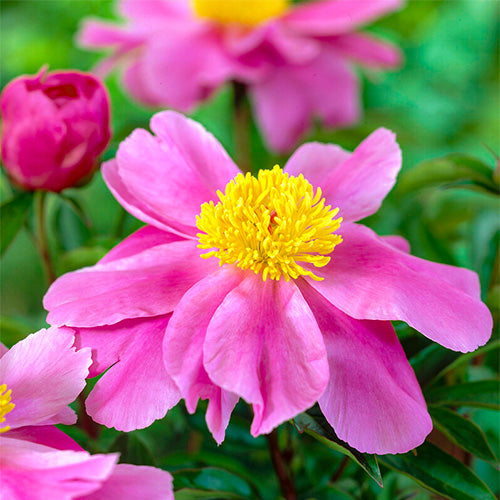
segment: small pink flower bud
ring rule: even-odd
[[[0,98],[0,105],[2,120],[1,145],[1,153],[3,164],[13,182],[29,190],[40,189],[58,192],[88,179],[98,166],[96,159],[105,149],[109,141],[111,133],[109,124],[110,114],[110,104],[108,94],[102,82],[93,75],[76,71],[60,71],[46,74],[46,68],[42,69],[36,76],[21,76],[10,82],[4,89]]]

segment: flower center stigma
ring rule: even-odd
[[[210,19],[225,24],[234,23],[249,26],[254,26],[268,19],[279,16],[287,9],[289,0],[191,0],[192,7],[196,15],[201,18]]]
[[[11,401],[11,390],[7,390],[6,384],[2,384],[0,387],[0,425],[5,421],[5,415],[14,409],[15,405]],[[0,433],[7,432],[10,428],[9,426],[5,426],[0,428]]]
[[[322,280],[301,263],[323,268],[330,260],[329,255],[342,240],[341,236],[335,233],[342,221],[341,217],[334,219],[339,210],[326,205],[320,188],[315,189],[301,174],[297,177],[284,173],[277,164],[272,170],[261,170],[257,176],[239,174],[226,185],[225,193],[217,192],[220,201],[216,204],[212,201],[203,204],[197,220],[199,248],[209,250],[202,258],[218,257],[220,265],[233,264],[242,269],[252,269],[256,274],[261,273],[264,282],[268,277],[277,281],[283,276],[286,281],[306,275],[316,280]]]

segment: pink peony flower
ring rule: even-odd
[[[317,402],[340,438],[361,451],[384,454],[404,452],[419,445],[432,428],[421,390],[389,320],[402,320],[450,350],[471,351],[488,340],[492,327],[492,316],[480,299],[477,275],[468,270],[430,262],[409,255],[407,242],[398,236],[381,237],[356,221],[374,213],[392,187],[401,165],[401,154],[392,132],[378,128],[352,154],[334,145],[308,143],[299,148],[284,167],[259,172],[259,177],[243,176],[214,137],[196,123],[172,111],[155,114],[150,123],[155,136],[138,128],[120,145],[116,158],[103,166],[104,179],[123,207],[148,225],[126,239],[96,265],[60,277],[49,290],[44,301],[50,324],[76,327],[78,345],[93,348],[92,376],[106,371],[87,400],[87,411],[99,422],[124,430],[147,426],[184,397],[188,410],[194,413],[198,399],[208,399],[207,424],[217,442],[221,443],[233,408],[240,397],[253,406],[252,436],[266,433]]]
[[[112,54],[100,67],[103,72],[118,64],[125,65],[124,84],[133,97],[148,105],[169,107],[188,112],[226,82],[234,80],[247,85],[258,123],[271,147],[282,152],[290,150],[309,129],[313,118],[317,116],[329,127],[347,126],[357,121],[360,115],[358,78],[353,68],[354,62],[370,67],[387,68],[396,66],[400,60],[399,52],[395,47],[372,36],[356,32],[359,27],[398,8],[402,0],[321,0],[298,5],[286,0],[121,0],[120,13],[128,21],[124,27],[98,21],[87,21],[79,35],[80,43],[89,48],[112,48]]]
[[[75,333],[69,328],[51,328],[31,335],[17,344],[9,351],[2,346],[0,364],[0,475],[0,498],[8,500],[29,498],[35,500],[98,499],[102,500],[149,499],[173,499],[171,477],[167,472],[151,467],[140,467],[124,464],[116,465],[118,454],[91,455],[85,451],[73,440],[53,425],[58,423],[73,424],[76,420],[76,415],[67,405],[74,400],[84,387],[91,359],[90,349],[76,350],[73,346]]]
[[[106,89],[99,79],[90,74],[73,71],[55,72],[47,74],[43,68],[38,75],[18,77],[8,84],[3,91],[0,100],[2,120],[1,153],[5,169],[14,182],[29,190],[41,189],[58,192],[88,179],[97,167],[97,157],[105,150],[110,138],[110,128],[109,124],[110,106]]]

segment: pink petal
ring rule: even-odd
[[[224,390],[212,383],[207,374],[203,365],[203,349],[208,325],[213,315],[228,293],[240,283],[243,277],[242,273],[231,267],[224,267],[219,271],[205,278],[192,287],[183,297],[177,306],[167,329],[164,341],[164,357],[166,369],[178,386],[185,401],[189,412],[194,413],[199,398],[209,400],[207,420],[208,428],[219,445],[223,440],[226,428],[232,411],[239,397],[232,393]]]
[[[343,242],[335,248],[330,263],[316,273],[326,279],[317,282],[307,281],[333,304],[347,314],[357,319],[384,320],[402,320],[432,340],[450,349],[466,352],[474,350],[490,338],[492,327],[492,317],[488,309],[478,298],[477,279],[471,271],[432,263],[406,254],[393,248],[364,226],[346,223],[342,227]]]
[[[308,2],[293,9],[283,18],[282,23],[290,29],[301,33],[315,36],[330,35],[347,32],[395,10],[402,4],[402,0],[327,0]]]
[[[253,436],[269,432],[279,424],[311,406],[320,397],[328,381],[328,367],[323,339],[311,311],[294,283],[281,281],[263,281],[261,276],[248,273],[247,277],[238,286],[228,293],[210,321],[204,345],[204,366],[211,380],[224,389],[237,394],[253,405],[254,415],[251,431]]]
[[[27,441],[55,449],[62,450],[84,451],[82,447],[71,438],[58,428],[52,425],[39,425],[35,426],[27,426],[9,430],[6,437]]]
[[[50,328],[30,335],[12,347],[0,360],[0,380],[7,385],[7,389],[12,390],[11,399],[16,407],[7,414],[5,424],[13,428],[29,425],[43,425],[49,422],[56,423],[54,417],[62,412],[69,403],[73,402],[84,387],[90,363],[90,351],[86,349],[78,351],[73,347],[74,339],[73,330],[66,328]],[[77,420],[74,415],[69,423],[73,423]],[[67,418],[68,412],[63,413]]]
[[[311,127],[313,117],[318,115],[328,126],[346,126],[357,120],[359,113],[358,85],[356,76],[344,61],[335,56],[335,54],[322,51],[321,55],[307,64],[279,66],[273,69],[268,78],[251,86],[250,90],[258,123],[271,147],[280,152],[285,152],[291,149]]]
[[[377,68],[391,68],[397,66],[401,63],[402,56],[400,51],[396,46],[368,35],[359,33],[349,33],[338,36],[332,39],[329,43],[335,50],[343,56],[354,60],[366,66]]]
[[[202,259],[194,240],[182,240],[154,247],[132,256],[82,269],[62,276],[51,286],[44,299],[44,306],[49,312],[47,321],[52,324],[85,327],[90,327],[116,323],[129,318],[152,317],[171,312],[184,293],[195,283],[218,268],[216,259]]]
[[[174,500],[172,481],[172,476],[167,472],[154,467],[125,464],[118,464],[99,490],[89,495],[82,497],[82,500],[100,500],[104,499],[109,500]]]
[[[186,2],[177,0],[121,0],[119,7],[120,12],[123,17],[129,18],[135,21],[141,20],[142,22],[149,23],[159,19],[183,19],[190,16],[190,10]]]
[[[170,315],[163,317],[133,320],[115,325],[89,330],[79,329],[79,342],[96,350],[98,356],[102,347],[106,361],[101,367],[113,361],[112,356],[116,356],[117,360],[98,381],[86,401],[87,412],[97,422],[126,432],[149,426],[154,420],[164,417],[167,411],[178,403],[180,396],[177,387],[165,370],[162,353],[163,340]]]
[[[337,309],[310,287],[301,285],[301,290],[316,318],[325,340],[330,370],[329,384],[319,400],[321,410],[340,438],[361,452],[382,454],[407,452],[421,444],[432,429],[432,423],[418,383],[390,322],[366,321],[354,320]]]
[[[0,484],[0,498],[27,499],[27,491],[31,500],[44,500],[51,499],[70,500],[97,490],[111,473],[118,458],[118,454],[102,455],[91,455],[83,451],[62,451],[26,441],[7,438],[1,438],[2,455],[1,459],[2,471],[2,480]]]
[[[326,203],[339,208],[339,213],[345,221],[354,221],[369,216],[377,211],[388,192],[392,189],[401,166],[401,151],[395,140],[395,134],[381,127],[374,132],[358,146],[354,152],[349,156],[342,150],[335,146],[316,143],[305,144],[295,152],[284,169],[292,175],[297,175],[301,173],[316,187],[321,187]]]
[[[387,236],[380,236],[381,240],[398,250],[405,253],[410,253],[410,245],[408,241],[404,238],[400,236],[396,235],[389,235]]]
[[[161,230],[174,233],[185,238],[194,238],[197,231],[195,227],[182,225],[175,221],[170,220],[161,213],[154,211],[148,204],[147,199],[144,203],[136,197],[128,190],[120,176],[118,166],[116,160],[110,160],[102,165],[101,169],[103,177],[108,187],[120,204],[131,214],[142,221],[152,225]]]
[[[118,171],[122,181],[129,192],[148,207],[152,211],[180,224],[193,227],[197,224],[195,218],[200,212],[200,207],[204,202],[217,199],[216,193],[217,189],[222,189],[239,171],[217,140],[200,125],[174,112],[163,112],[155,115],[150,122],[156,137],[141,129],[135,130],[130,137],[121,144],[117,154]]]

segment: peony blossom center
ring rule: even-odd
[[[192,7],[195,13],[199,17],[209,19],[225,24],[231,23],[252,26],[256,25],[266,20],[280,15],[287,9],[289,0],[192,0]]]
[[[239,174],[226,185],[225,193],[217,192],[220,201],[216,204],[212,201],[203,204],[197,220],[199,248],[211,250],[201,256],[202,258],[217,257],[221,264],[234,264],[243,269],[249,269],[261,274],[264,282],[268,277],[277,281],[283,276],[286,281],[304,275],[321,281],[309,268],[304,268],[301,263],[323,268],[330,260],[329,255],[342,240],[341,236],[335,233],[342,221],[341,217],[334,219],[339,210],[326,205],[320,188],[315,189],[302,175],[295,177],[283,172],[278,165],[271,170],[261,170],[257,178],[248,174]]]
[[[7,390],[6,384],[2,384],[0,387],[0,425],[5,421],[5,415],[14,409],[15,405],[11,401],[11,390]],[[10,428],[9,426],[5,426],[0,428],[0,433],[7,432]]]

